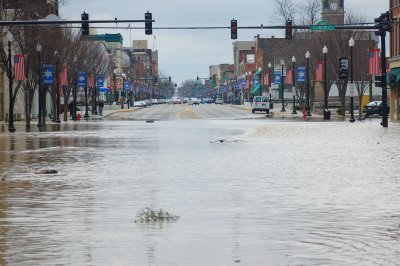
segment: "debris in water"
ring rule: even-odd
[[[57,170],[53,169],[41,169],[37,171],[36,170],[35,174],[57,174],[58,172]]]
[[[214,141],[210,141],[211,144],[216,143],[235,143],[244,141],[242,140],[238,140],[231,137],[225,137],[227,138],[219,139]]]
[[[156,210],[146,207],[145,208],[140,210],[137,214],[136,218],[135,223],[143,223],[170,222],[174,222],[178,220],[180,216],[176,216],[162,209]]]

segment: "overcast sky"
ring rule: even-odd
[[[121,0],[88,0],[82,1],[68,0],[68,4],[60,9],[60,16],[65,19],[80,19],[81,12],[89,13],[90,19],[130,19],[134,20],[143,19],[145,11],[150,11],[155,21],[153,27],[164,27],[171,26],[175,27],[190,26],[230,26],[230,19],[236,18],[239,26],[280,25],[284,22],[274,21],[274,0],[201,0],[197,1],[185,0],[149,0],[143,1]],[[131,41],[138,39],[148,39],[150,48],[156,48],[159,52],[159,70],[166,74],[171,76],[174,82],[180,83],[187,79],[194,79],[198,75],[205,78],[209,76],[209,66],[224,63],[233,63],[233,55],[232,42],[229,29],[211,30],[153,30],[154,36],[146,36],[143,30],[134,29],[128,30],[99,29],[97,33],[122,33],[124,41],[124,46],[131,46]],[[388,10],[389,6],[389,0],[345,0],[345,11],[355,10],[373,22],[373,18]],[[248,30],[238,29],[238,41],[254,40],[254,36],[258,34],[262,37],[269,37],[273,35],[280,38],[284,34],[283,30],[274,32],[265,30]],[[144,26],[143,22],[130,26]]]

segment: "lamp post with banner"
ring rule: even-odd
[[[286,112],[285,108],[284,97],[284,84],[285,86],[284,81],[284,65],[285,63],[283,59],[280,61],[281,67],[281,81],[282,97],[282,103],[281,112]]]
[[[50,86],[53,85],[54,81],[54,65],[52,64],[43,64],[42,67],[43,71],[42,72],[42,84]],[[45,118],[47,114],[46,109],[46,95],[42,93],[42,109],[41,107],[42,113],[42,118],[43,126],[45,123]]]
[[[270,98],[269,103],[269,109],[273,109],[272,98],[272,65],[269,61],[268,65],[269,73],[268,72],[269,78],[269,100]]]
[[[351,79],[350,88],[350,122],[355,122],[354,115],[354,89],[353,70],[353,49],[355,42],[352,36],[349,41],[350,53],[350,71],[351,69],[350,76],[350,81]]]
[[[323,111],[324,120],[330,120],[330,111],[328,107],[328,90],[327,71],[327,56],[328,50],[327,46],[324,46],[323,48],[324,60],[324,113]]]
[[[310,82],[309,71],[309,67],[310,53],[308,50],[305,55],[307,64],[306,75],[306,83],[307,88],[306,92],[307,110],[307,116],[311,116],[310,107]]]
[[[295,79],[295,68],[296,58],[294,55],[292,58],[292,86],[293,102],[293,109],[292,114],[297,114],[295,104],[296,96]]]
[[[93,113],[94,115],[98,115],[97,108],[97,99],[99,92],[98,92],[100,87],[104,87],[104,75],[102,74],[98,74],[96,77],[96,87],[94,91],[94,104],[92,108],[93,108]]]

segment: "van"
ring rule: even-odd
[[[269,98],[265,96],[254,96],[251,106],[252,106],[252,113],[255,113],[256,111],[267,112],[265,113],[269,114]]]

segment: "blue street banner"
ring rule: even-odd
[[[258,75],[256,75],[255,74],[254,79],[253,85],[256,86],[260,83],[259,82]]]
[[[304,66],[298,66],[297,69],[297,81],[300,82],[305,82],[306,80],[306,67]]]
[[[54,65],[52,64],[43,64],[42,67],[42,83],[45,84],[53,84],[54,80]]]
[[[236,92],[239,88],[239,83],[237,82],[236,81],[235,86]]]
[[[226,85],[225,89],[227,93],[228,91],[229,93],[229,85]]]
[[[96,81],[97,87],[104,87],[104,76],[102,74],[98,74],[96,77]]]
[[[243,78],[241,82],[242,82],[242,88],[245,88],[246,82],[245,78],[244,80]]]
[[[125,81],[124,84],[124,89],[125,91],[129,91],[130,89],[130,82],[129,81]]]
[[[79,70],[77,80],[77,84],[78,86],[82,86],[84,87],[86,86],[87,78],[86,72],[80,71]]]
[[[274,74],[274,84],[280,84],[281,82],[281,73],[282,75],[281,71],[279,72],[275,71]]]

